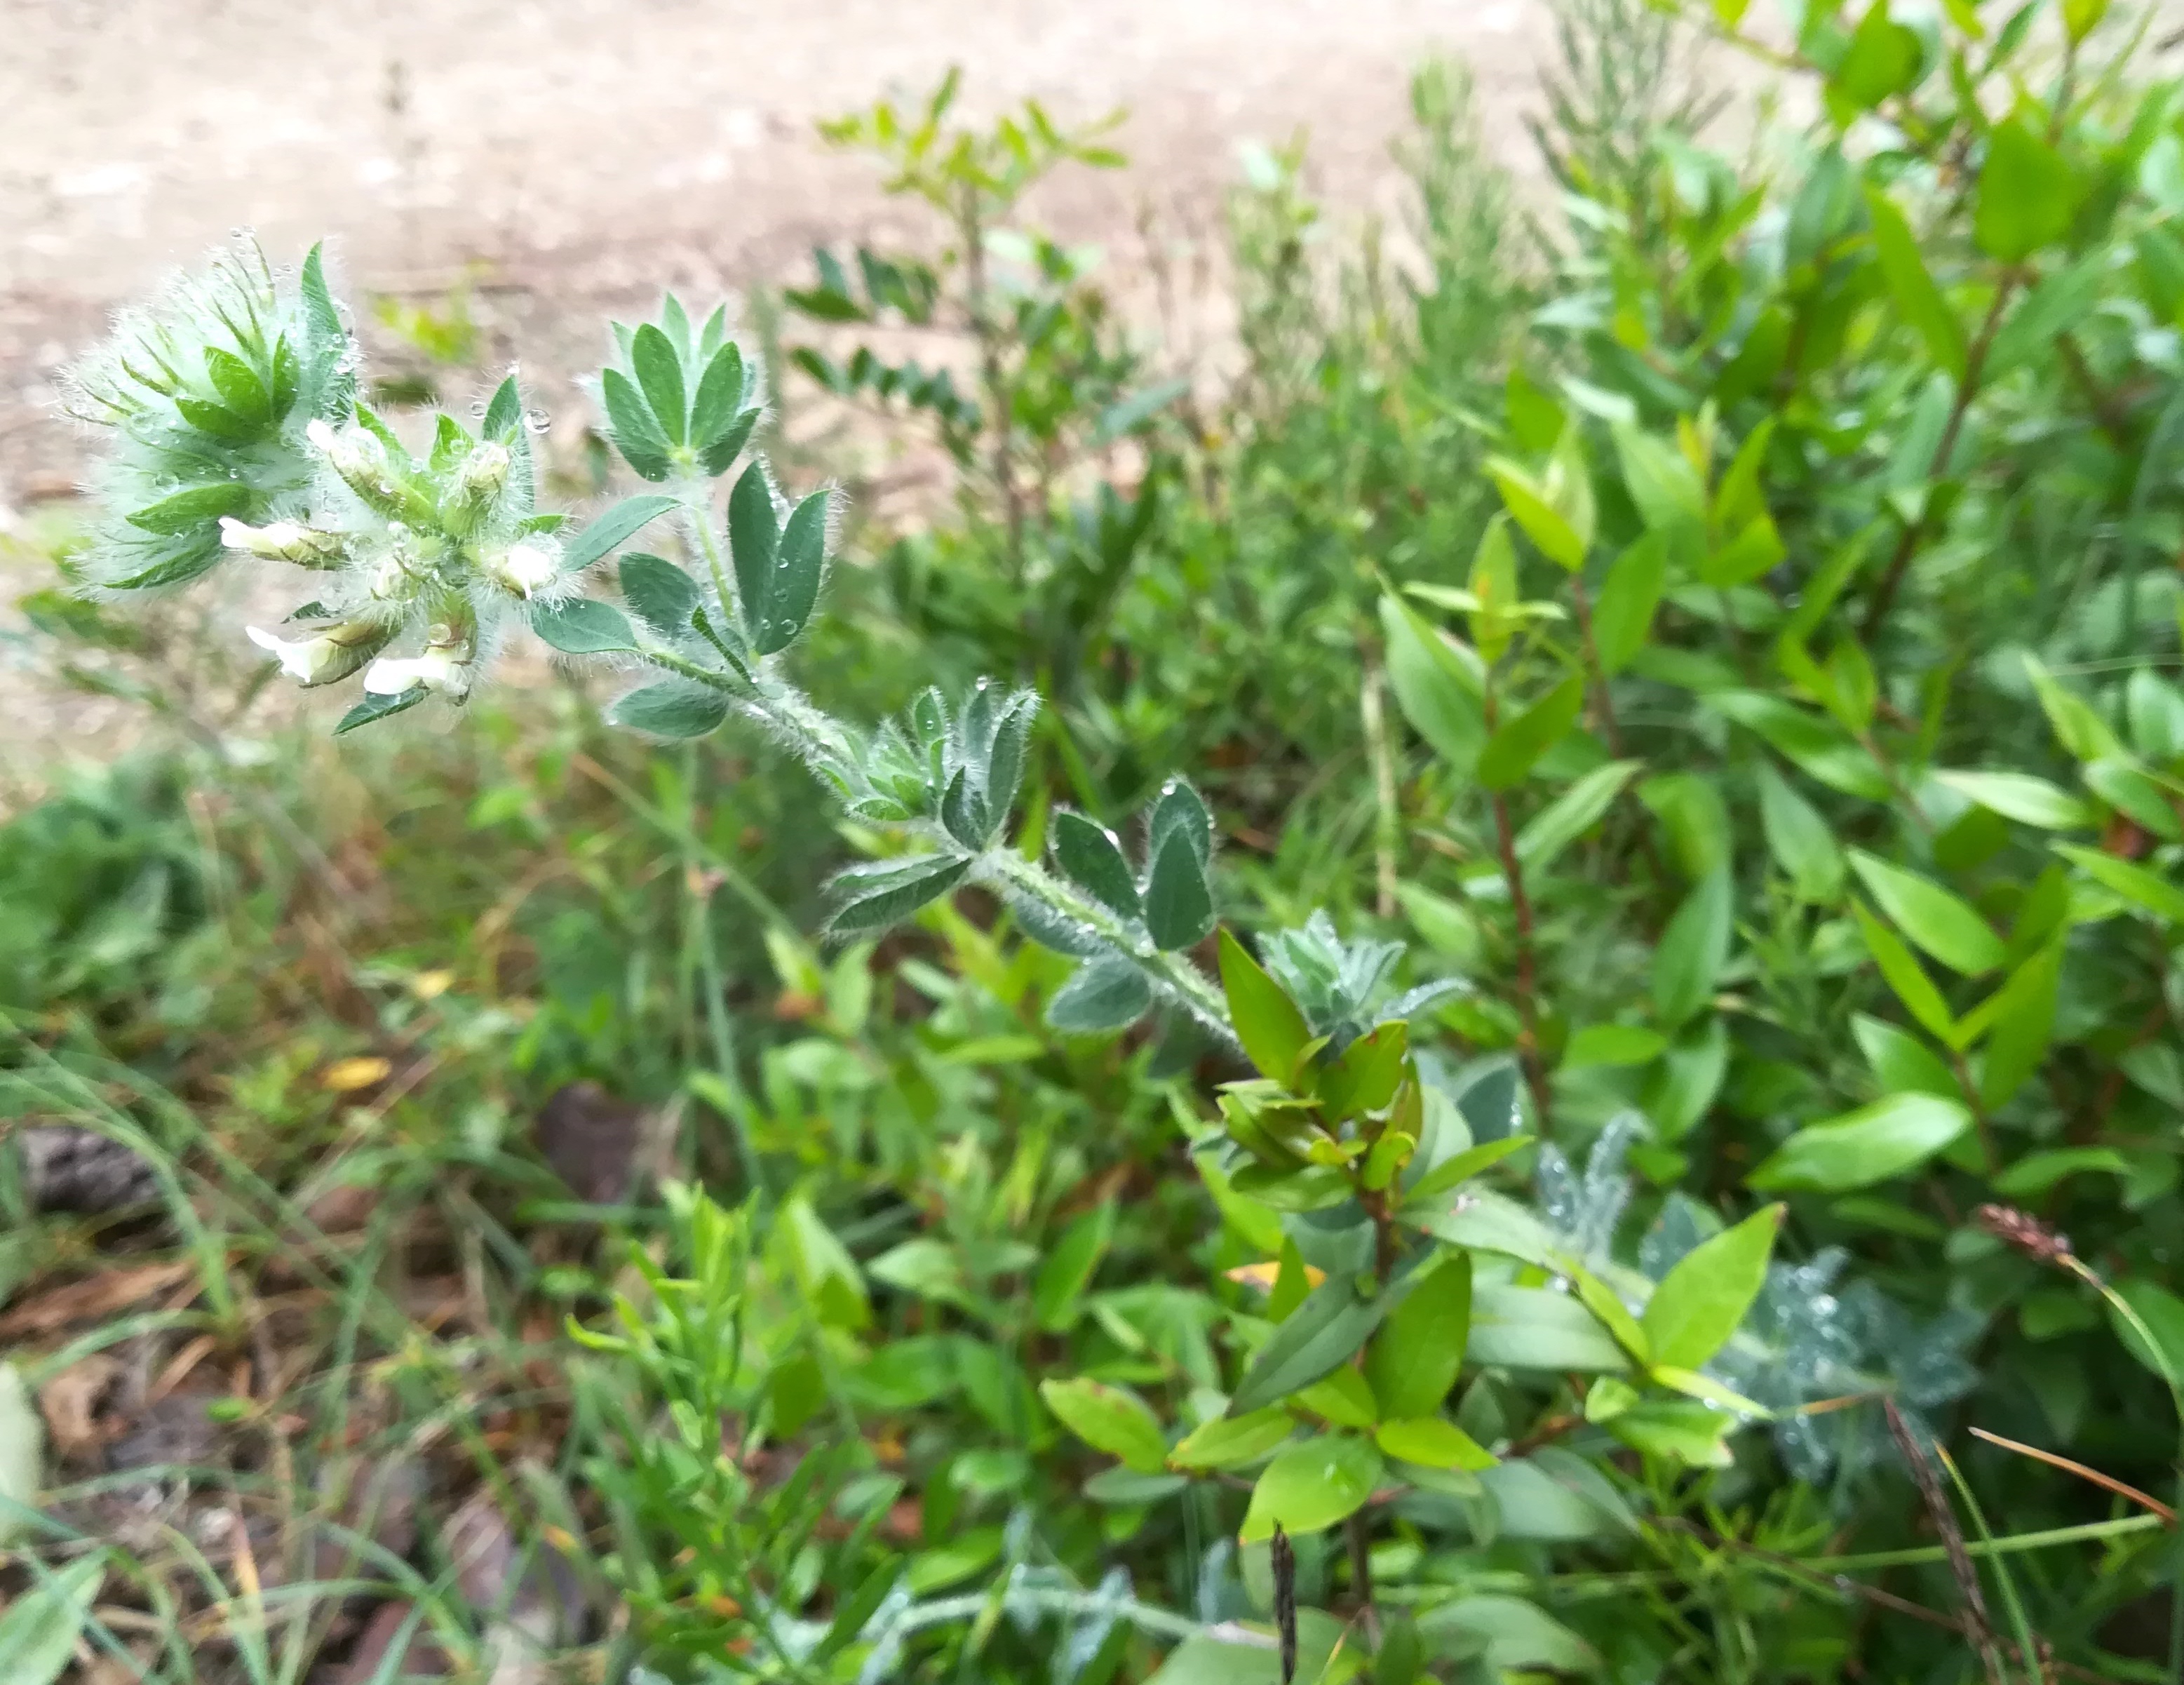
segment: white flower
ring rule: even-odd
[[[319,680],[346,651],[330,637],[321,635],[302,640],[287,640],[253,625],[246,628],[251,642],[276,656],[283,673],[308,686]]]
[[[337,432],[323,420],[315,419],[305,427],[306,440],[323,455],[337,474],[360,494],[384,497],[392,494],[386,448],[379,438],[364,427],[351,426]]]
[[[486,556],[483,571],[510,592],[528,600],[557,577],[560,571],[558,556],[549,549],[532,544],[519,543]]]
[[[469,680],[467,665],[451,650],[429,648],[420,656],[407,658],[383,657],[373,662],[364,677],[364,689],[372,695],[398,695],[419,685],[458,698],[467,693]]]
[[[335,625],[323,633],[299,640],[285,639],[255,626],[246,628],[250,641],[277,657],[282,672],[308,688],[347,677],[388,640],[392,631],[371,621],[351,621]]]
[[[269,559],[283,560],[309,566],[321,565],[338,558],[343,548],[343,535],[322,531],[292,521],[278,521],[255,528],[232,517],[222,517],[220,523],[225,548]]]

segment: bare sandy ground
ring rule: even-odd
[[[1363,209],[1390,192],[1386,141],[1403,121],[1406,73],[1429,53],[1450,53],[1473,67],[1492,139],[1517,164],[1526,149],[1517,120],[1545,44],[1546,0],[0,0],[0,520],[18,518],[70,483],[81,443],[50,414],[54,371],[99,331],[105,311],[238,228],[250,227],[277,259],[332,236],[354,292],[432,288],[476,261],[493,276],[493,346],[551,382],[596,355],[600,310],[627,307],[664,282],[704,292],[801,274],[811,243],[911,231],[865,160],[831,153],[816,140],[814,120],[964,69],[966,107],[980,112],[1034,96],[1065,120],[1126,108],[1127,172],[1078,172],[1042,201],[1040,214],[1072,237],[1127,240],[1149,204],[1170,227],[1210,228],[1242,142],[1310,131],[1316,181],[1334,204]],[[67,708],[30,728],[11,704],[15,735],[100,734],[104,711]],[[0,646],[0,705],[11,686]],[[0,600],[24,582],[0,577]]]

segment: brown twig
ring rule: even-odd
[[[1965,371],[1950,414],[1927,471],[1928,482],[1944,471],[1953,455],[2005,311],[2021,277],[2014,268],[2003,275],[1978,336],[1967,354]],[[1862,631],[1869,639],[1886,621],[1910,564],[1930,527],[1933,502],[1930,492],[1917,518],[1906,527],[1868,606]]]
[[[1975,1437],[2077,1476],[2107,1490],[2137,1503],[2159,1516],[2168,1526],[2176,1526],[2178,1519],[2176,1510],[2141,1490],[2070,1459],[1995,1434],[1975,1426],[1969,1430]]]
[[[1925,1506],[1941,1538],[1962,1600],[1959,1626],[1980,1656],[1992,1685],[2008,1685],[1977,1572],[1966,1549],[1962,1531],[1930,1463],[1892,1397],[1883,1399],[1889,1431],[1909,1468]]]

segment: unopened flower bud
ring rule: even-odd
[[[255,527],[231,517],[222,517],[220,523],[224,547],[266,559],[281,560],[315,568],[331,567],[341,560],[344,548],[344,536],[288,521],[279,521]]]
[[[390,632],[375,622],[346,622],[305,639],[289,640],[254,626],[246,628],[252,642],[276,656],[283,672],[307,688],[331,683],[353,673],[389,639]]]
[[[337,475],[361,496],[377,504],[398,494],[390,476],[386,448],[379,438],[364,427],[351,426],[337,432],[322,420],[315,419],[306,426],[306,440],[325,457]]]
[[[482,561],[483,571],[498,583],[513,594],[527,600],[559,577],[559,558],[552,550],[536,543],[519,543],[488,553]]]
[[[456,471],[455,488],[465,499],[482,504],[497,496],[507,482],[511,463],[510,455],[505,445],[488,441],[474,448]]]

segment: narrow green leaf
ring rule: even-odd
[[[1374,1437],[1379,1448],[1387,1456],[1424,1468],[1460,1470],[1474,1472],[1496,1465],[1497,1459],[1456,1425],[1438,1415],[1384,1421],[1375,1429]]]
[[[831,926],[838,934],[850,935],[884,930],[903,921],[922,907],[947,893],[968,873],[969,860],[939,856],[922,856],[905,861],[890,861],[850,868],[837,876],[831,886],[839,906]]]
[[[635,631],[626,616],[610,604],[590,599],[575,598],[555,602],[534,604],[530,613],[532,628],[548,645],[564,653],[580,654],[630,651],[638,649]]]
[[[1386,640],[1388,675],[1400,707],[1414,730],[1461,776],[1474,770],[1486,739],[1479,674],[1466,661],[1476,662],[1476,655],[1458,652],[1446,637],[1395,595],[1384,596],[1379,611]]]
[[[1300,1054],[1311,1038],[1310,1029],[1301,1013],[1279,985],[1228,931],[1223,930],[1219,940],[1219,968],[1232,1022],[1248,1056],[1261,1074],[1284,1085],[1290,1080]]]
[[[644,478],[655,483],[666,479],[672,470],[671,445],[634,384],[617,369],[610,368],[601,371],[601,397],[607,417],[609,434],[632,470]]]
[[[2184,890],[2154,871],[2092,848],[2058,844],[2056,850],[2103,885],[2137,906],[2170,923],[2184,923]]]
[[[1483,1283],[1476,1285],[1465,1359],[1475,1364],[1556,1372],[1624,1373],[1630,1366],[1621,1346],[1585,1305],[1568,1294],[1542,1289]]]
[[[1179,828],[1170,833],[1154,857],[1144,896],[1145,925],[1156,946],[1166,952],[1189,947],[1203,939],[1213,928],[1214,916],[1204,860],[1185,830]]]
[[[1140,911],[1139,895],[1128,866],[1113,833],[1082,814],[1065,808],[1055,813],[1053,829],[1056,860],[1067,877],[1115,912],[1130,919],[1139,917]]]
[[[754,460],[738,479],[728,501],[728,524],[733,568],[744,627],[756,644],[761,630],[774,622],[780,535],[773,491],[764,464]]]
[[[744,583],[741,547],[737,548],[739,593],[744,595],[754,648],[760,656],[774,654],[785,648],[801,633],[813,610],[824,571],[825,545],[829,497],[824,491],[808,496],[796,505],[780,538],[770,581],[759,598],[763,606],[754,611],[751,591]]]
[[[1982,976],[2003,962],[2007,953],[2005,944],[1975,909],[1953,892],[1919,875],[1894,866],[1859,849],[1849,851],[1852,867],[1880,908],[1914,944],[1942,963],[1967,976]]]
[[[2086,803],[2046,779],[2025,773],[1942,770],[1932,774],[1936,782],[2000,816],[2047,830],[2066,830],[2088,828],[2095,823],[2095,816]]]
[[[1105,955],[1086,961],[1049,1002],[1045,1017],[1050,1026],[1066,1034],[1100,1034],[1118,1031],[1135,1023],[1153,1004],[1150,986],[1138,966],[1121,956]]]
[[[1948,1065],[1912,1034],[1862,1013],[1852,1016],[1852,1032],[1882,1090],[1889,1092],[1915,1091],[1929,1093],[1952,1099],[1960,1098],[1963,1090]]]
[[[226,482],[188,488],[127,514],[128,522],[143,531],[164,536],[178,535],[222,516],[241,516],[248,511],[254,498],[250,488],[237,482]]]
[[[1762,761],[1758,771],[1763,828],[1769,851],[1801,898],[1821,905],[1834,905],[1846,877],[1846,861],[1834,833],[1819,812],[1786,783],[1772,766]]]
[[[1701,1011],[1713,997],[1716,980],[1727,961],[1733,928],[1732,882],[1726,869],[1710,873],[1691,890],[1663,932],[1652,963],[1652,991],[1655,1007],[1664,1026],[1677,1029]]]
[[[1490,790],[1506,790],[1522,782],[1541,756],[1554,747],[1574,725],[1583,701],[1585,685],[1581,674],[1571,673],[1552,689],[1496,729],[1480,753],[1477,769],[1480,783]]]
[[[86,1555],[48,1576],[25,1586],[0,1615],[0,1677],[10,1685],[53,1685],[71,1662],[77,1643],[108,1568],[103,1552]]]
[[[1112,1238],[1117,1211],[1111,1199],[1073,1219],[1040,1264],[1033,1283],[1032,1306],[1039,1328],[1050,1332],[1063,1332],[1074,1325],[1081,1312],[1083,1297]]]
[[[660,515],[680,506],[677,499],[663,494],[645,494],[622,500],[601,514],[573,538],[564,550],[562,569],[565,573],[574,573],[605,556]]]
[[[1406,1289],[1368,1347],[1363,1371],[1384,1420],[1424,1417],[1437,1412],[1457,1379],[1470,1323],[1473,1280],[1472,1260],[1468,1253],[1455,1253],[1439,1264],[1431,1264]]]
[[[1981,1103],[1990,1112],[2003,1104],[2036,1072],[2046,1057],[2054,1027],[2064,955],[2062,943],[2051,940],[2020,964],[2003,987],[1994,1009],[1980,1079]]]
[[[1696,1371],[1709,1362],[1740,1325],[1764,1284],[1772,1248],[1785,1214],[1784,1206],[1770,1206],[1706,1241],[1679,1261],[1655,1289],[1640,1319],[1650,1339],[1654,1362]]]
[[[1129,1468],[1142,1473],[1165,1473],[1167,1448],[1158,1423],[1148,1407],[1133,1393],[1088,1379],[1049,1380],[1040,1385],[1040,1396],[1049,1409],[1075,1435],[1095,1448],[1121,1459]]]
[[[1955,1046],[1958,1027],[1942,996],[1902,940],[1863,903],[1853,898],[1852,909],[1866,946],[1889,985],[1916,1021],[1947,1044]]]
[[[1892,299],[1901,316],[1925,341],[1929,354],[1958,382],[1964,379],[1966,367],[1967,345],[1964,326],[1929,272],[1916,240],[1902,211],[1885,192],[1869,184],[1864,190],[1876,253]]]
[[[1240,1415],[1219,1417],[1201,1425],[1175,1446],[1167,1455],[1170,1467],[1195,1470],[1223,1470],[1251,1465],[1272,1454],[1288,1441],[1295,1428],[1295,1420],[1286,1409],[1271,1407]]]
[[[1505,508],[1541,554],[1568,571],[1574,572],[1584,565],[1587,544],[1563,512],[1554,507],[1546,488],[1516,463],[1497,456],[1488,460],[1487,469],[1501,494]]]
[[[346,711],[331,734],[340,735],[412,708],[425,700],[430,693],[426,685],[417,684],[403,692],[391,695],[371,695]]]
[[[1610,567],[1593,611],[1593,635],[1597,661],[1604,675],[1620,672],[1646,645],[1667,580],[1669,550],[1665,538],[1659,532],[1648,532],[1622,551]]]
[[[702,601],[697,584],[682,567],[662,557],[642,552],[627,552],[620,558],[618,572],[622,595],[638,619],[663,636],[674,639],[691,631],[692,617]]]
[[[689,442],[702,452],[722,443],[733,427],[744,401],[746,380],[740,349],[731,342],[722,346],[710,359],[701,376],[691,410]]]
[[[687,440],[688,409],[682,370],[678,354],[665,333],[649,322],[637,328],[631,346],[632,365],[653,418],[670,444],[680,446]]]
[[[1358,1297],[1354,1276],[1331,1274],[1279,1325],[1256,1355],[1230,1402],[1230,1413],[1240,1415],[1276,1403],[1320,1379],[1354,1356],[1377,1327],[1388,1308],[1387,1294],[1364,1300]]]
[[[2006,264],[2018,262],[2065,235],[2077,210],[2077,188],[2070,166],[2021,112],[1990,131],[1986,159],[1979,176],[1973,234],[1981,250]]]
[[[1612,762],[1584,775],[1524,825],[1515,839],[1515,853],[1528,876],[1544,872],[1561,853],[1600,820],[1642,766],[1638,761]]]
[[[1927,1093],[1892,1094],[1844,1116],[1800,1128],[1749,1175],[1747,1185],[1765,1191],[1848,1191],[1892,1179],[1917,1169],[1954,1141],[1971,1123],[1971,1114],[1963,1105]]]
[[[620,698],[609,711],[610,722],[623,728],[666,739],[682,740],[705,737],[725,723],[728,709],[728,699],[721,692],[699,683],[679,678],[634,689]]]

